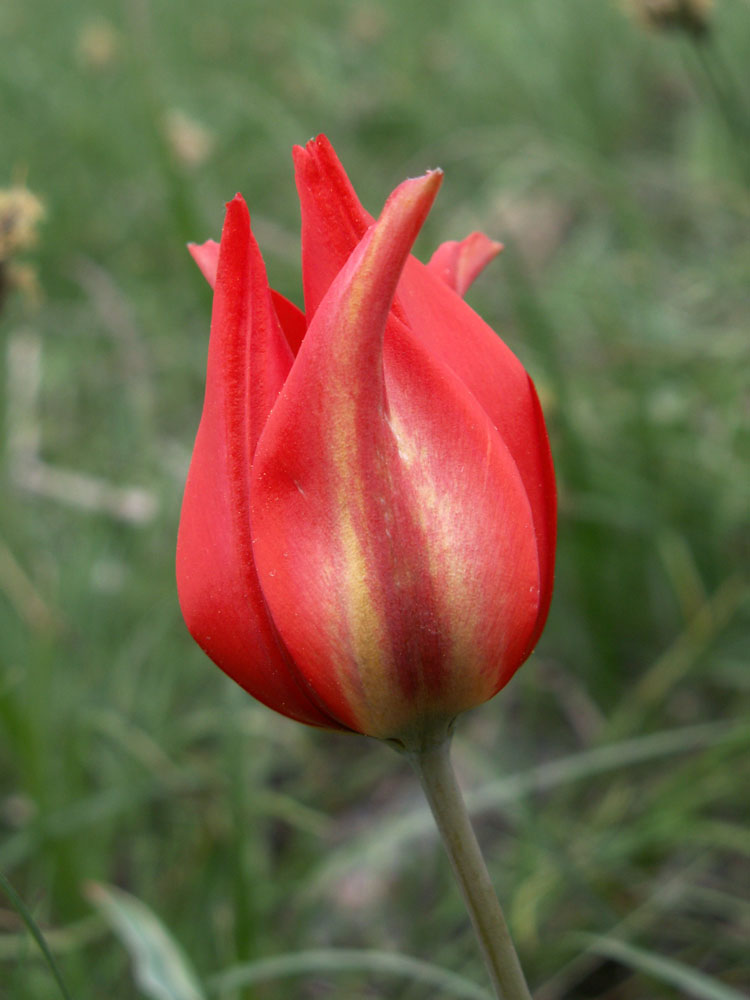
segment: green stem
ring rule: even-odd
[[[450,739],[437,746],[408,755],[418,775],[464,898],[498,1000],[532,1000],[506,923],[471,823],[450,759]]]

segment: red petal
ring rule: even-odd
[[[407,262],[398,290],[399,300],[414,333],[425,345],[428,350],[449,366],[469,389],[497,428],[517,465],[529,499],[538,543],[543,604],[545,608],[537,634],[541,633],[552,593],[556,528],[556,496],[554,472],[547,434],[533,383],[518,359],[488,325],[442,281],[412,256]]]
[[[448,365],[474,395],[502,435],[517,465],[530,500],[539,547],[543,597],[537,636],[541,631],[552,594],[556,527],[556,501],[554,472],[544,423],[533,386],[523,366],[492,329],[441,279],[411,255],[399,284],[395,312],[407,321],[429,352]],[[371,218],[360,204],[344,170],[328,140],[323,135],[294,151],[295,166],[302,213],[302,252],[307,316],[312,316],[326,290],[369,225]]]
[[[408,329],[393,319],[386,333],[384,359],[391,424],[399,440],[399,453],[415,457],[408,476],[415,485],[415,509],[430,511],[438,495],[438,527],[423,543],[430,565],[438,568],[436,580],[454,632],[453,689],[455,698],[462,689],[465,702],[460,711],[492,696],[507,682],[533,649],[544,595],[540,593],[540,560],[531,507],[517,464],[505,442],[476,400],[451,370],[430,353]]]
[[[323,134],[307,143],[306,147],[294,147],[293,153],[296,181],[301,207],[302,225],[301,242],[305,313],[310,320],[334,279],[374,220],[362,206],[328,139]]]
[[[184,495],[177,549],[177,581],[182,612],[194,638],[217,664],[255,697],[285,715],[311,724],[337,726],[312,701],[299,685],[267,611],[253,561],[249,502],[250,468],[257,439],[291,365],[292,358],[272,306],[262,259],[250,229],[250,220],[244,201],[238,195],[227,207],[216,279],[204,407]]]
[[[188,243],[188,250],[212,289],[215,287],[220,247],[219,243],[213,240],[208,240],[202,244]]]
[[[464,708],[490,697],[515,669],[536,621],[539,601],[536,550],[528,502],[513,461],[485,414],[452,373],[429,355],[393,317],[383,344],[384,329],[399,272],[435,192],[436,175],[405,183],[391,196],[377,225],[366,235],[316,311],[293,369],[260,440],[253,469],[254,552],[263,589],[278,628],[297,665],[329,712],[350,727],[381,737],[419,738],[442,726]]]
[[[305,314],[293,303],[272,288],[271,293],[273,303],[280,323],[292,352],[295,356],[305,335],[307,324]]]
[[[474,232],[461,241],[449,241],[440,245],[434,253],[427,267],[462,298],[470,286],[484,269],[503,249],[503,244],[492,240],[481,232]]]
[[[280,323],[293,354],[296,354],[306,331],[306,319],[304,314],[296,305],[271,288],[271,297]],[[213,240],[208,240],[202,244],[188,243],[188,250],[211,287],[215,287],[219,253],[219,244]]]

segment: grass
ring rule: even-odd
[[[606,0],[507,0],[420,7],[376,0],[202,5],[141,0],[130,4],[6,0],[0,9],[0,187],[22,179],[46,203],[47,215],[32,253],[44,299],[36,308],[10,293],[0,316],[3,363],[0,582],[0,868],[24,905],[0,894],[0,995],[11,1000],[47,1000],[57,989],[25,919],[41,930],[72,998],[137,996],[125,948],[86,891],[90,882],[119,886],[156,915],[210,994],[242,999],[477,996],[486,983],[458,898],[406,766],[385,748],[361,739],[313,732],[276,717],[236,691],[187,639],[176,603],[172,564],[181,489],[200,410],[211,297],[183,248],[186,240],[219,235],[224,201],[243,190],[275,285],[299,302],[298,218],[288,151],[320,130],[329,134],[371,212],[402,177],[441,164],[447,178],[417,251],[481,227],[508,247],[469,296],[535,376],[546,409],[560,481],[561,519],[556,596],[544,640],[507,690],[460,723],[455,760],[477,811],[478,830],[537,1000],[734,995],[750,989],[746,951],[750,914],[741,889],[748,867],[748,707],[750,416],[747,389],[750,198],[743,131],[750,120],[746,65],[750,5],[718,2],[708,43],[645,31]],[[191,163],[164,131],[177,110],[208,131],[208,148]],[[18,442],[36,434],[46,479],[31,482],[18,463]],[[133,488],[155,506],[128,519]]]

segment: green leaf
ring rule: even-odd
[[[65,1000],[72,1000],[63,980],[57,965],[47,945],[45,938],[25,903],[2,872],[0,872],[0,886],[23,921],[39,947],[48,966]]]
[[[454,1000],[492,1000],[488,991],[473,982],[433,964],[403,954],[367,949],[337,949],[333,948],[292,952],[231,967],[213,977],[210,984],[212,992],[224,993],[264,981],[321,973],[367,972],[371,974],[401,977],[429,985]]]
[[[141,992],[152,1000],[205,1000],[205,994],[187,957],[152,911],[138,899],[120,889],[95,882],[87,887],[87,896],[100,911],[131,956],[135,981]]]
[[[574,936],[592,951],[604,957],[612,959],[681,990],[688,996],[701,1000],[747,1000],[746,995],[720,982],[706,974],[674,959],[668,958],[629,944],[616,938],[583,934]]]

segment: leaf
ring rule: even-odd
[[[0,886],[23,921],[39,947],[48,966],[65,1000],[71,1000],[70,995],[62,978],[57,965],[48,947],[45,938],[25,903],[2,872],[0,872]]]
[[[581,941],[591,951],[620,963],[677,988],[697,1000],[747,1000],[746,995],[702,972],[674,959],[668,958],[629,944],[619,939],[592,935],[576,935],[576,939]]]
[[[87,897],[100,911],[131,956],[135,981],[142,993],[153,1000],[205,1000],[205,994],[187,957],[152,911],[143,903],[123,890],[93,882],[87,888]]]
[[[211,978],[211,991],[221,994],[265,981],[317,973],[329,973],[333,974],[356,971],[380,975],[403,977],[412,981],[427,984],[454,1000],[491,1000],[488,991],[473,982],[433,964],[403,954],[367,949],[341,949],[332,948],[287,953],[231,967]]]

